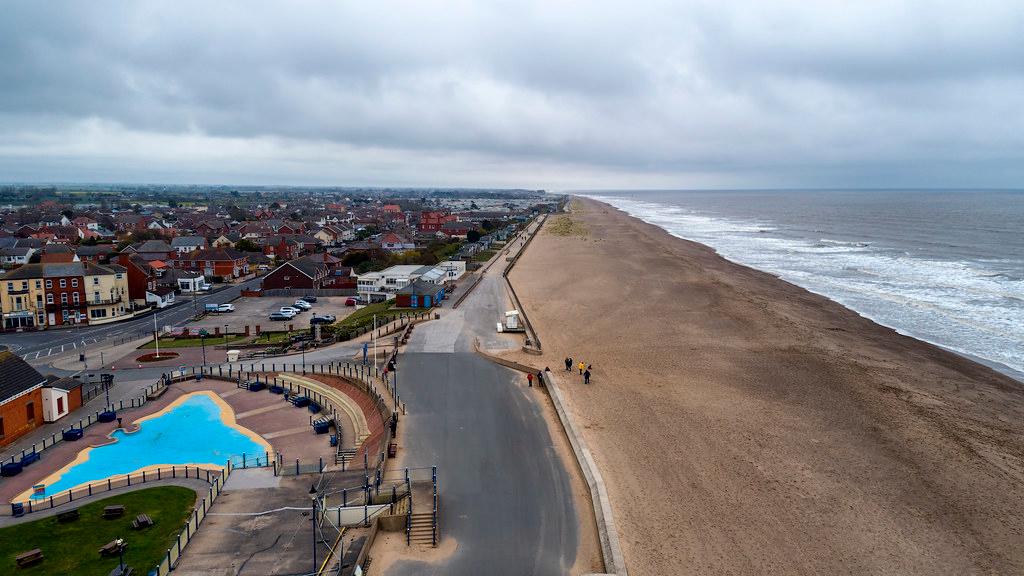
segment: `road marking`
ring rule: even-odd
[[[62,343],[60,352],[64,352],[65,347]],[[51,349],[52,351],[52,348]]]
[[[41,353],[41,351],[37,351],[35,355],[35,359],[38,359]]]
[[[30,353],[26,353],[22,358],[25,360],[27,360]]]

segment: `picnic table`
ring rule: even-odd
[[[123,549],[127,547],[126,543],[119,545],[117,540],[113,540],[102,546],[99,550],[99,554],[104,557],[119,554]]]
[[[104,507],[103,514],[103,518],[108,519],[117,518],[123,516],[125,512],[125,508],[124,505],[112,505]]]
[[[28,566],[43,560],[44,556],[42,550],[38,548],[23,553],[16,556],[16,563],[19,568]]]
[[[132,528],[137,530],[154,525],[154,521],[146,514],[138,514],[132,523]]]
[[[79,519],[80,514],[78,509],[74,509],[58,513],[57,518],[58,522],[65,523],[73,521]]]

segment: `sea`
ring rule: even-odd
[[[977,360],[1024,382],[1024,190],[768,190],[696,191],[607,191],[578,193],[608,203],[675,236],[707,245],[729,260],[766,272],[831,299],[883,325]]]

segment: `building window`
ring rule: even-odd
[[[77,288],[78,286],[78,280],[77,278],[73,278],[71,282],[72,289],[73,288]]]
[[[53,295],[52,293],[48,294],[47,293],[46,298],[47,304],[54,304],[54,300]]]
[[[67,286],[67,280],[65,279],[60,279],[59,284],[60,282],[60,288],[66,288]]]
[[[26,419],[30,422],[34,422],[35,417],[34,406],[34,402],[28,402],[26,405]]]
[[[8,282],[7,284],[7,288],[9,291],[13,291],[14,290],[14,286],[13,282]]]
[[[22,290],[27,290],[28,288],[28,282],[26,281],[22,281]]]
[[[119,273],[115,275],[115,278],[119,280],[122,279],[123,279],[123,274]]]
[[[45,286],[48,290],[49,289],[53,287],[52,282],[52,280],[48,279],[45,282]]]
[[[42,284],[40,280],[36,280],[35,283],[35,288],[37,289],[41,289]]]
[[[80,296],[78,292],[74,292],[73,295],[73,302],[76,304],[78,304],[80,300]]]

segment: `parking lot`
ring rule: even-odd
[[[270,313],[276,311],[281,307],[292,305],[297,298],[285,297],[256,297],[252,298],[242,297],[232,302],[236,311],[228,313],[208,313],[200,320],[186,324],[189,329],[206,328],[212,335],[217,327],[222,331],[227,324],[229,333],[241,333],[248,324],[253,334],[255,325],[260,325],[262,330],[269,331],[286,329],[288,324],[292,324],[296,329],[309,327],[309,319],[314,315],[334,314],[339,320],[355,311],[355,307],[347,307],[343,304],[348,297],[319,297],[317,302],[312,304],[312,309],[301,313],[289,321],[273,321],[269,319]]]

